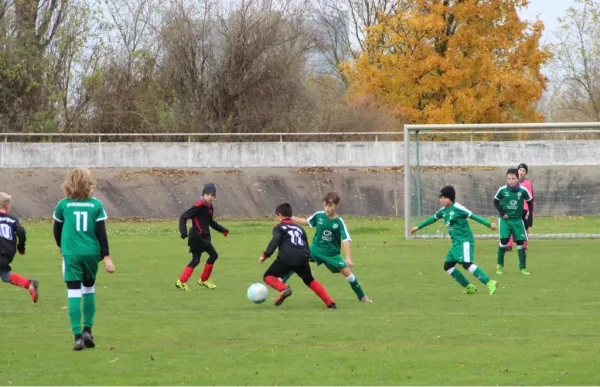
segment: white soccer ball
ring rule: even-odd
[[[247,291],[247,295],[250,301],[257,304],[263,303],[268,297],[268,288],[262,283],[254,283],[249,287]]]

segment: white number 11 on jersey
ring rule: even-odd
[[[88,212],[84,211],[75,211],[74,213],[76,217],[76,231],[81,232],[81,231],[86,232],[87,232],[88,228]]]

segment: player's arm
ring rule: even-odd
[[[25,228],[21,225],[19,221],[17,220],[15,227],[15,233],[17,237],[17,250],[20,254],[24,254],[25,252],[26,232]]]
[[[433,215],[429,217],[419,224],[419,225],[412,227],[411,232],[411,233],[415,233],[415,232],[435,223],[436,221],[440,219],[440,217],[437,212]]]
[[[502,208],[500,201],[501,199],[499,195],[501,189],[499,189],[496,194],[494,198],[494,207],[496,208],[500,215],[500,217],[504,217],[506,215],[506,211]]]
[[[291,218],[294,223],[305,226],[310,226],[310,225],[307,219],[294,216],[291,217]]]
[[[470,212],[469,218],[485,226],[494,230],[496,229],[496,225],[495,224],[488,221],[488,220],[481,216],[474,213]]]
[[[53,232],[56,243],[59,248],[61,247],[61,239],[64,222],[63,206],[62,205],[63,201],[61,199],[57,205],[54,211],[53,216],[54,221]]]
[[[534,201],[532,193],[527,189],[525,188],[523,188],[525,192],[525,193],[524,197],[528,205],[528,209],[526,214],[525,215],[525,219],[528,219],[531,215],[533,212]]]
[[[265,260],[271,256],[279,246],[281,241],[281,231],[279,227],[275,226],[272,233],[272,238],[269,243],[266,249],[263,253],[261,257],[261,262]]]
[[[209,224],[211,228],[212,228],[219,232],[225,234],[223,235],[227,236],[229,232],[228,229],[221,225],[212,218],[214,217],[211,216]]]
[[[342,243],[344,251],[346,263],[351,267],[354,266],[351,255],[351,242],[352,240],[349,232],[344,220],[340,217],[341,226],[340,233],[342,239]]]
[[[315,227],[317,223],[317,214],[319,214],[319,212],[316,212],[308,218],[306,220],[306,225],[307,225],[312,228],[313,227]]]
[[[182,239],[184,239],[188,236],[187,227],[187,220],[199,215],[200,210],[200,206],[195,205],[190,208],[181,214],[179,220],[179,229]]]
[[[104,220],[96,222],[96,229],[95,234],[97,239],[100,246],[100,255],[102,261],[106,256],[110,256],[108,238],[106,229],[106,225]]]

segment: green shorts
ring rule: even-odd
[[[340,254],[334,255],[329,255],[322,252],[320,250],[311,248],[311,254],[314,261],[319,265],[323,264],[333,273],[338,273],[341,269],[349,267]]]
[[[470,263],[474,263],[474,253],[475,247],[473,242],[465,242],[461,243],[453,244],[446,256],[445,261],[447,262]]]
[[[84,279],[89,280],[95,280],[98,270],[98,264],[100,260],[100,256],[65,256],[63,259],[63,275],[65,281],[83,281]]]
[[[515,242],[520,241],[524,241],[528,239],[524,223],[522,219],[505,219],[499,218],[498,224],[499,232],[499,239],[509,239],[512,235]]]

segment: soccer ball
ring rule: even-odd
[[[247,293],[249,300],[256,304],[263,303],[268,297],[268,288],[264,284],[260,283],[254,283],[248,288]]]

